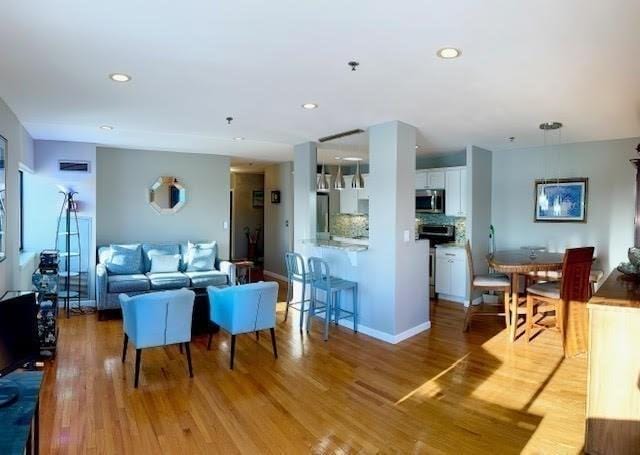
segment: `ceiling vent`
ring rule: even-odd
[[[88,173],[90,170],[90,163],[87,161],[78,161],[64,160],[59,160],[59,171],[81,172]]]

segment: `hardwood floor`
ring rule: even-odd
[[[268,332],[257,341],[253,335],[239,336],[234,371],[228,368],[229,336],[222,332],[215,335],[211,352],[206,349],[207,336],[195,338],[192,344],[194,379],[188,378],[186,361],[177,346],[144,350],[139,389],[133,389],[133,346],[124,365],[120,361],[122,342],[121,320],[100,321],[94,316],[79,316],[60,321],[61,331],[58,359],[48,368],[41,398],[41,449],[43,453],[179,453],[342,453],[346,452],[481,453],[578,453],[583,448],[586,382],[586,358],[563,359],[558,333],[546,330],[529,345],[521,340],[510,344],[501,317],[474,319],[469,334],[462,333],[463,313],[459,305],[440,301],[434,308],[432,329],[395,346],[341,328],[332,327],[329,342],[323,342],[319,324],[315,324],[311,336],[301,335],[297,330],[298,312],[291,311],[289,321],[283,323],[283,307],[279,304],[277,333],[279,359],[273,359]]]

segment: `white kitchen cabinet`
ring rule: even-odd
[[[368,186],[369,184],[369,175],[367,174],[362,174],[364,182],[364,188],[359,190],[357,190],[357,199],[360,200],[368,200],[369,198]]]
[[[357,213],[357,206],[358,208],[357,199],[357,191],[351,188],[351,184],[353,176],[349,175],[344,175],[345,183],[345,188],[340,191],[340,213],[344,213],[348,214]]]
[[[466,193],[467,187],[466,168],[448,168],[445,172],[445,214],[449,216],[459,217],[466,216]]]
[[[467,266],[466,253],[464,248],[447,247],[438,247],[436,250],[436,259],[435,282],[436,292],[445,296],[462,302],[466,299],[467,287]]]
[[[417,170],[415,176],[415,186],[416,190],[420,190],[428,188],[427,187],[427,171],[425,170]]]
[[[427,170],[427,189],[444,189],[446,184],[445,171],[443,170]]]

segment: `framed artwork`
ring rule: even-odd
[[[271,191],[271,203],[275,204],[279,204],[280,202],[280,191],[276,190],[275,191]]]
[[[534,218],[534,222],[586,222],[588,189],[588,178],[565,178],[563,179],[547,179],[535,181],[535,205],[534,209],[535,213]]]
[[[264,191],[262,190],[254,190],[252,193],[252,204],[253,208],[260,208],[264,207]]]

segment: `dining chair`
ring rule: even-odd
[[[175,344],[184,345],[187,356],[189,376],[193,378],[193,373],[190,349],[192,317],[195,293],[187,289],[179,289],[143,294],[130,297],[125,294],[119,294],[119,301],[122,309],[124,337],[122,357],[122,363],[126,361],[127,348],[130,338],[136,349],[134,388],[138,388],[142,349]]]
[[[470,242],[467,240],[465,247],[466,252],[469,277],[469,300],[464,319],[463,331],[468,331],[472,317],[489,315],[494,316],[504,316],[507,329],[510,325],[509,298],[511,290],[511,284],[509,276],[505,274],[495,273],[480,275],[475,275]],[[478,311],[483,304],[473,305],[473,294],[475,290],[490,291],[498,291],[503,293],[503,307],[502,311]]]
[[[324,313],[324,341],[328,340],[329,321],[333,318],[336,325],[338,325],[340,319],[349,318],[353,318],[353,330],[357,333],[358,317],[358,287],[357,282],[346,280],[331,276],[330,272],[329,265],[325,260],[316,257],[312,257],[308,260],[311,277],[311,304],[307,318],[307,332],[310,333],[312,317],[319,313]],[[352,290],[352,311],[345,310],[341,306],[341,296],[342,292]],[[320,300],[318,290],[324,294],[324,300]]]
[[[207,287],[210,304],[210,320],[231,334],[230,361],[230,370],[234,367],[236,336],[240,334],[251,333],[269,329],[271,337],[274,358],[278,358],[275,334],[276,307],[279,283],[273,282],[259,282],[224,288],[219,288],[212,286]]]
[[[287,297],[284,321],[286,321],[288,316],[289,308],[292,307],[300,312],[299,330],[302,334],[303,328],[304,313],[309,311],[305,304],[311,301],[310,295],[307,299],[307,290],[311,291],[310,287],[311,275],[306,271],[304,258],[299,254],[294,252],[285,252],[285,260],[287,272]],[[294,295],[294,283],[301,283],[301,299],[298,303],[293,301]]]
[[[591,295],[591,288],[590,284],[594,247],[585,247],[581,248],[567,249],[565,253],[560,281],[550,281],[533,284],[527,288],[525,334],[527,342],[531,341],[532,332],[534,328],[546,329],[551,328],[539,322],[533,322],[536,315],[554,311],[556,316],[555,328],[560,332],[564,342],[565,318],[565,310],[569,302],[587,302]]]
[[[545,271],[531,272],[526,276],[527,280],[527,287],[532,283],[536,283],[542,281],[559,281],[562,276],[562,271],[556,270],[552,271]],[[604,276],[604,271],[596,269],[592,269],[589,276],[590,289],[592,296],[596,291],[596,286]]]

